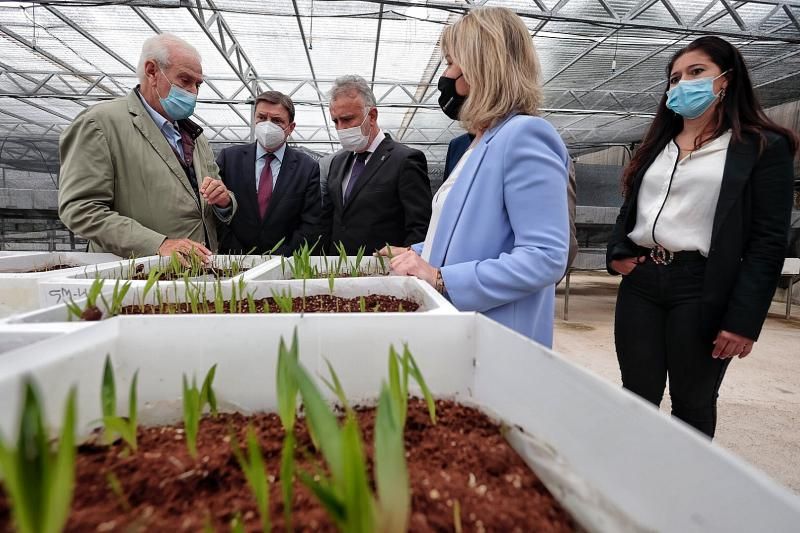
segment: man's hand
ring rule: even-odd
[[[424,281],[428,282],[431,286],[435,286],[437,274],[437,269],[424,260],[412,250],[409,250],[393,257],[390,262],[390,267],[396,274],[414,276]]]
[[[200,187],[200,192],[209,204],[222,208],[228,207],[231,203],[231,198],[228,190],[223,181],[206,176],[203,181]]]
[[[161,245],[158,250],[158,255],[163,256],[172,256],[173,252],[185,266],[189,266],[186,258],[194,254],[200,258],[204,263],[208,262],[211,255],[211,251],[201,244],[189,239],[166,239]]]

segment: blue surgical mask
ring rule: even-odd
[[[719,96],[722,92],[715,94],[713,91],[713,82],[720,77],[726,74],[726,71],[716,77],[712,78],[708,77],[691,80],[682,80],[673,88],[667,91],[667,107],[671,110],[687,119],[695,119],[703,114]]]
[[[194,94],[176,85],[169,80],[159,67],[162,74],[171,84],[171,88],[166,98],[162,98],[160,94],[158,94],[160,102],[164,110],[174,122],[175,121],[186,119],[193,114],[196,104],[197,96]]]

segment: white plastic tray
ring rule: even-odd
[[[335,280],[333,295],[349,298],[374,294],[382,294],[412,300],[421,305],[417,312],[443,314],[450,314],[458,312],[450,302],[437,292],[428,284],[413,277],[387,276],[383,277],[343,278]],[[291,294],[294,298],[303,296],[303,280],[281,280],[265,282],[245,281],[245,291],[251,293],[256,298],[263,298],[278,294]],[[12,316],[6,319],[6,323],[33,323],[64,322],[70,320],[65,302],[38,310]],[[186,302],[185,282],[158,282],[164,302]],[[309,296],[321,294],[330,294],[328,280],[306,280],[305,285],[305,294]],[[123,305],[138,305],[142,303],[142,291],[144,282],[135,282],[124,299]],[[228,300],[232,293],[232,285],[236,286],[237,295],[241,297],[239,283],[235,278],[221,282],[224,296]],[[192,282],[199,285],[206,283],[207,296],[210,302],[214,298],[214,282]],[[102,289],[108,301],[115,284],[114,280],[108,280]],[[156,304],[156,300],[154,287],[148,294],[144,303]],[[82,297],[74,300],[79,306],[84,307],[86,286],[81,286]],[[100,306],[101,311],[106,311]]]
[[[62,277],[81,273],[88,266],[121,260],[117,255],[101,253],[55,252],[53,253],[26,253],[21,255],[15,254],[0,257],[0,318],[14,313],[39,308],[39,281],[55,277]],[[77,268],[38,272],[29,272],[57,264],[74,264]]]
[[[50,426],[56,431],[69,387],[78,385],[79,426],[85,434],[100,415],[99,389],[105,354],[111,354],[119,390],[126,390],[134,371],[139,370],[140,421],[145,424],[180,420],[182,373],[202,375],[212,364],[218,364],[215,388],[221,407],[248,412],[276,409],[275,370],[278,339],[299,331],[301,362],[314,373],[325,374],[325,360],[332,362],[352,403],[373,401],[385,376],[388,346],[407,342],[435,395],[473,404],[508,425],[510,442],[587,531],[742,532],[795,532],[800,521],[800,500],[756,469],[631,394],[575,366],[550,351],[480,315],[298,315],[203,317],[125,317],[100,323],[64,337],[7,353],[0,362],[0,432],[14,436],[24,375],[33,375],[43,395]]]
[[[108,280],[105,285],[113,287],[115,280],[120,279],[121,284],[127,281],[130,269],[143,265],[144,273],[148,273],[153,266],[168,265],[169,258],[154,256],[150,256],[133,261],[126,261],[101,265],[64,276],[52,277],[41,282],[39,291],[40,307],[45,307],[85,297],[95,278],[100,277]],[[232,256],[216,255],[211,258],[212,263],[219,264],[235,259],[249,269],[234,277],[225,279],[250,279],[265,270],[271,269],[280,259],[257,256]],[[146,280],[131,281],[132,288],[145,286]],[[196,281],[204,278],[189,278]]]

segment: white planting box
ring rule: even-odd
[[[101,415],[99,393],[104,358],[110,353],[119,390],[127,390],[134,371],[139,370],[140,421],[143,425],[181,420],[181,374],[202,376],[214,364],[218,364],[214,386],[221,408],[246,412],[276,410],[275,371],[279,337],[289,340],[297,327],[301,362],[315,374],[327,375],[325,359],[333,365],[352,404],[373,402],[387,373],[388,346],[407,343],[435,396],[475,405],[508,427],[508,440],[587,531],[742,532],[795,532],[800,521],[800,500],[759,471],[633,395],[560,358],[556,354],[482,316],[464,313],[457,315],[277,315],[268,321],[259,316],[197,317],[125,317],[107,321],[63,337],[11,352],[0,358],[0,431],[12,437],[17,427],[23,380],[32,375],[42,394],[50,428],[57,430],[68,389],[78,387],[79,428],[84,436]],[[119,409],[128,409],[123,397]]]
[[[87,266],[117,261],[122,259],[114,254],[96,253],[64,252],[52,253],[28,253],[21,255],[16,254],[0,257],[0,318],[14,313],[39,308],[39,283],[43,280],[55,277],[62,277],[82,273]],[[76,265],[76,268],[37,272],[30,272],[62,264]]]
[[[36,343],[43,340],[73,332],[86,327],[90,327],[91,323],[85,322],[80,323],[40,324],[10,325],[6,325],[0,324],[0,358],[7,352]]]
[[[71,273],[70,275],[50,278],[40,284],[39,294],[41,307],[45,307],[67,302],[71,299],[76,301],[85,297],[88,291],[96,277],[106,279],[105,286],[112,288],[116,280],[120,280],[120,284],[125,283],[133,273],[131,271],[141,265],[146,275],[152,267],[165,267],[169,265],[170,257],[149,256],[135,261],[126,261],[119,263],[101,265],[83,271]],[[211,257],[211,264],[218,265],[224,265],[230,261],[236,260],[244,267],[249,269],[231,278],[222,278],[228,280],[249,279],[264,271],[272,268],[279,262],[279,258],[270,258],[259,256],[234,256],[216,255]],[[146,286],[146,280],[131,281],[132,289]],[[189,278],[195,282],[206,278],[202,277]]]
[[[382,276],[384,277],[344,278],[335,280],[333,295],[348,298],[378,294],[393,296],[413,301],[421,305],[416,312],[439,314],[451,314],[458,313],[451,303],[426,283],[413,277],[403,276]],[[163,302],[187,302],[185,282],[181,281],[160,282],[151,289],[143,303],[142,298],[144,282],[136,282],[129,291],[123,301],[123,305],[157,304],[156,287],[160,289]],[[305,283],[301,280],[286,280],[263,282],[245,281],[244,290],[256,299],[271,297],[275,294],[302,297]],[[35,311],[13,316],[5,320],[8,324],[43,323],[64,322],[69,321],[69,314],[65,302]],[[331,294],[328,280],[306,280],[305,285],[305,296],[325,294]],[[224,299],[230,300],[235,286],[237,300],[242,300],[239,281],[235,278],[220,282]],[[202,282],[193,282],[195,286],[205,287],[207,300],[214,302],[214,282]],[[102,289],[106,299],[110,302],[110,295],[114,287],[114,282],[107,282]],[[79,306],[85,309],[85,293],[83,298],[73,300]],[[105,316],[106,312],[102,304],[97,304]],[[276,313],[258,316],[275,316]],[[246,299],[242,304],[246,309],[247,305]],[[350,315],[359,313],[345,313]]]
[[[310,266],[315,269],[326,278],[329,272],[339,272],[338,278],[350,277],[350,269],[356,265],[357,256],[349,256],[346,261],[340,261],[340,256],[310,256]],[[292,273],[293,257],[286,257],[271,268],[263,271],[250,279],[254,281],[283,280],[293,279]],[[364,255],[358,264],[361,273],[360,277],[386,277],[383,272],[389,268],[389,258],[383,258],[383,268],[377,257]]]

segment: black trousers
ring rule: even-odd
[[[716,405],[718,391],[730,359],[714,359],[711,355],[714,341],[701,330],[701,298],[706,261],[698,254],[697,258],[678,259],[669,265],[657,265],[649,258],[622,279],[618,294],[615,321],[615,343],[624,387],[656,405],[660,405],[668,378],[673,415],[713,438],[716,425]]]

